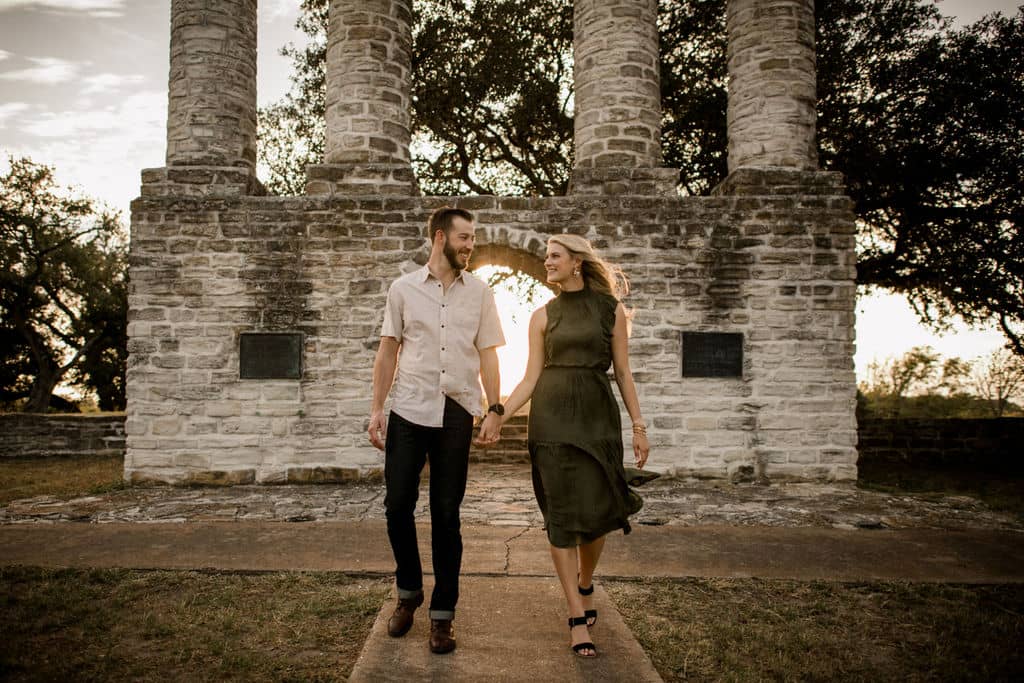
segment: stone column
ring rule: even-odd
[[[673,169],[661,169],[661,107],[657,18],[658,0],[574,0],[575,166],[571,183],[571,193],[625,193],[660,194],[673,192],[678,173]]]
[[[257,0],[172,0],[166,168],[145,170],[143,174],[143,194],[244,194],[255,190],[256,132]]]
[[[814,0],[727,0],[728,61],[728,167],[730,172],[740,168],[781,168],[812,171],[817,169],[816,134],[816,89]]]
[[[410,161],[411,49],[411,0],[330,0],[327,44],[325,164],[308,169],[307,192],[314,194],[416,194],[416,186]]]

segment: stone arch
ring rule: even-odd
[[[555,290],[547,281],[546,272],[543,265],[546,250],[547,236],[530,229],[486,226],[478,234],[478,243],[475,248],[472,263],[473,269],[488,265],[505,266],[528,275],[550,289]]]

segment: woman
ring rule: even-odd
[[[525,377],[508,398],[502,422],[509,420],[532,396],[528,436],[535,494],[543,514],[553,562],[568,603],[571,647],[578,656],[593,657],[598,653],[588,634],[598,617],[591,605],[592,579],[608,532],[618,529],[630,532],[628,516],[640,509],[641,499],[628,488],[624,472],[620,414],[606,373],[610,364],[632,424],[634,457],[637,467],[644,467],[650,449],[629,364],[627,314],[618,297],[626,292],[626,281],[620,270],[599,258],[588,241],[580,236],[565,234],[549,238],[545,263],[548,281],[559,286],[559,295],[532,315],[529,327],[529,357]],[[493,440],[497,435],[481,435],[486,440]]]

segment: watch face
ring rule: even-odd
[[[490,406],[488,410],[496,413],[497,415],[502,416],[504,415],[504,406],[499,403]]]

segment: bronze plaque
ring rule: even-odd
[[[693,332],[682,332],[682,377],[742,377],[743,365],[743,333]]]
[[[241,333],[240,338],[240,379],[301,379],[302,372],[303,333]]]

